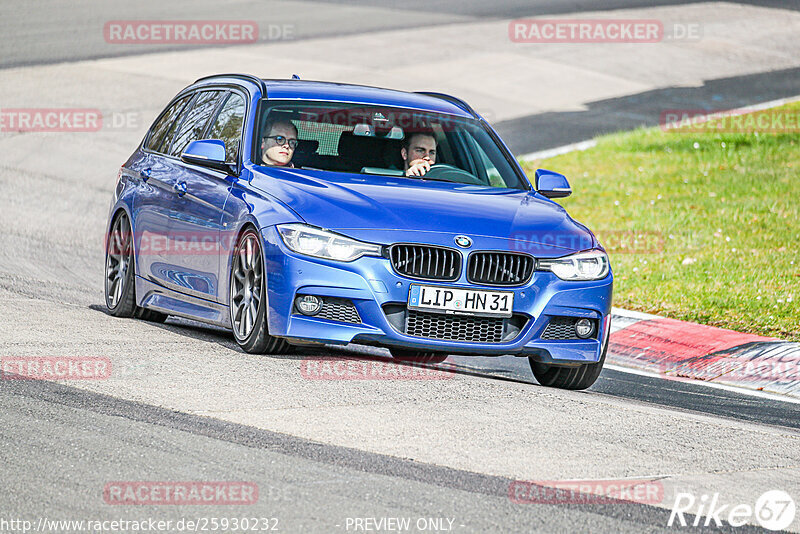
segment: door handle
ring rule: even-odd
[[[173,185],[173,189],[175,190],[179,197],[181,197],[185,195],[187,191],[187,185],[185,181],[180,181],[182,182],[178,182]]]
[[[141,179],[145,182],[150,178],[151,174],[151,168],[148,168],[141,170],[139,174]]]

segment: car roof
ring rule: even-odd
[[[377,105],[415,109],[464,117],[475,117],[475,112],[466,103],[454,97],[439,93],[417,93],[360,85],[332,82],[314,81],[294,79],[262,79],[254,76],[241,74],[221,74],[199,79],[194,84],[220,82],[224,81],[249,82],[265,92],[268,99],[283,100],[314,100]]]

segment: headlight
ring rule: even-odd
[[[596,280],[604,278],[609,272],[610,265],[608,257],[605,253],[599,250],[594,250],[583,252],[560,258],[552,259],[539,259],[536,267],[540,270],[550,271],[563,280],[574,280],[579,281]]]
[[[348,262],[359,258],[364,255],[382,256],[382,245],[362,242],[335,233],[299,223],[288,224],[278,225],[277,228],[285,245],[294,252],[305,255],[322,258]]]

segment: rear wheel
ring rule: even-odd
[[[106,305],[110,314],[119,317],[135,317],[146,321],[163,323],[167,319],[167,315],[156,311],[143,308],[136,305],[135,287],[134,278],[135,274],[132,233],[130,222],[125,212],[120,212],[116,217],[106,240],[105,289],[105,295]]]
[[[106,243],[105,284],[105,295],[106,305],[111,315],[119,317],[133,317],[136,311],[134,288],[134,268],[132,239],[130,223],[126,212],[120,212],[116,217],[107,236]]]
[[[392,356],[395,360],[406,362],[427,363],[442,363],[447,359],[448,354],[444,353],[424,351],[418,351],[393,347],[389,349]]]
[[[284,341],[269,335],[266,317],[265,281],[263,256],[258,233],[250,227],[240,237],[233,257],[230,281],[230,298],[229,303],[231,324],[236,341],[243,350],[250,353],[272,354],[289,352],[289,345]]]
[[[586,389],[593,385],[599,376],[604,363],[608,347],[608,334],[606,334],[606,338],[599,362],[589,364],[585,364],[575,367],[569,367],[559,366],[535,362],[532,358],[529,358],[530,366],[537,381],[543,386],[574,390],[581,390]]]

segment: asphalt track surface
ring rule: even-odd
[[[721,495],[724,502],[752,504],[765,490],[782,489],[800,500],[800,404],[606,368],[595,386],[586,392],[565,392],[536,386],[524,358],[452,358],[444,364],[447,380],[314,381],[302,378],[303,360],[333,357],[386,363],[387,352],[365,347],[312,349],[289,355],[255,356],[240,352],[227,332],[174,318],[163,325],[111,318],[102,312],[102,230],[113,183],[105,169],[128,155],[139,131],[53,139],[44,134],[3,134],[0,212],[0,300],[4,308],[0,331],[0,355],[104,355],[112,359],[115,371],[109,381],[60,383],[0,380],[0,519],[165,519],[247,516],[276,518],[281,532],[352,532],[354,518],[445,518],[455,532],[658,532],[666,529],[675,490]],[[192,17],[186,16],[187,3],[29,3],[0,5],[3,66],[59,64],[108,55],[101,44],[85,41],[80,29],[107,19],[205,18],[219,15],[211,2],[192,2]],[[258,483],[260,500],[253,506],[109,506],[102,499],[104,484],[117,481],[243,480]],[[508,496],[512,481],[631,479],[658,479],[665,487],[664,499],[653,503],[557,504],[514,503]],[[408,12],[389,2],[380,7],[344,7],[335,2],[279,2],[286,9],[265,11],[261,23],[302,18],[310,34],[347,35],[396,27]],[[533,150],[588,138],[637,105],[645,109],[665,94],[656,92],[610,100],[566,118],[556,137],[530,138],[537,120],[558,123],[559,116],[518,118],[498,125],[517,150]],[[797,94],[798,70],[786,70],[715,80],[703,87],[663,89],[679,102],[701,100],[749,103]],[[424,24],[451,23],[471,17],[511,17],[643,5],[588,2],[513,2],[499,6],[483,2],[445,2],[432,9]],[[132,97],[153,112],[163,96],[146,94],[127,76]],[[253,11],[262,3],[240,2],[243,10]],[[99,154],[97,168],[88,168],[85,162]],[[618,119],[619,129],[638,124]],[[760,530],[749,526],[724,531]],[[13,72],[22,81],[27,72]]]
[[[229,511],[219,507],[212,512],[192,507],[162,507],[123,515],[129,520],[141,520],[150,517],[170,521],[216,515],[277,518],[281,531],[345,531],[348,517],[452,518],[452,530],[464,532],[563,532],[598,531],[639,533],[667,531],[668,510],[634,503],[566,504],[515,504],[507,497],[512,478],[480,474],[341,447],[329,446],[281,434],[90,393],[53,383],[14,381],[3,384],[0,399],[5,466],[15,476],[6,478],[0,493],[5,511],[24,510],[19,516],[36,521],[36,517],[107,520],[122,515],[103,503],[101,490],[111,473],[113,480],[207,480],[216,478],[254,481],[259,485],[261,498],[256,506]],[[722,531],[752,531],[756,529],[722,529]]]
[[[180,45],[151,45],[144,48],[130,49],[107,44],[96,29],[111,20],[254,20],[264,29],[263,39],[269,40],[268,27],[292,25],[292,39],[305,39],[336,36],[408,27],[430,26],[475,20],[502,19],[659,6],[688,5],[696,2],[688,0],[510,0],[499,2],[480,0],[447,0],[436,2],[425,0],[355,0],[262,0],[238,0],[229,4],[223,13],[215,0],[178,0],[170,2],[143,0],[137,2],[77,0],[67,3],[54,0],[34,0],[26,2],[3,2],[0,6],[0,31],[4,37],[0,45],[0,67],[22,66],[187,48]],[[744,4],[785,9],[800,9],[796,2],[776,0],[747,0]]]

